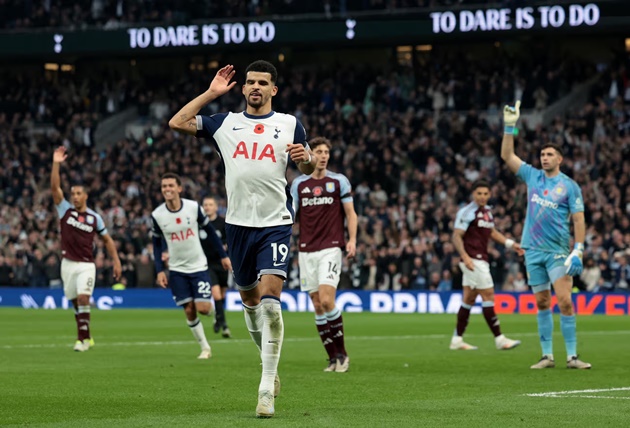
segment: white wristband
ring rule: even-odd
[[[515,243],[515,241],[511,239],[506,239],[505,244],[504,244],[506,248],[511,249]]]
[[[302,164],[310,164],[310,163],[312,159],[312,157],[310,153],[307,154],[309,154],[309,158],[308,161],[303,161]]]

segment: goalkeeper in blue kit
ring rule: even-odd
[[[592,365],[582,361],[577,357],[576,319],[571,298],[573,277],[580,275],[583,269],[582,258],[585,234],[584,205],[580,188],[576,182],[560,171],[560,165],[563,159],[562,147],[548,142],[541,147],[540,158],[542,170],[535,168],[521,160],[514,152],[514,134],[515,126],[520,114],[520,100],[513,106],[504,106],[504,133],[501,150],[501,156],[511,171],[520,179],[526,183],[528,191],[528,204],[521,245],[526,252],[525,259],[528,283],[535,295],[538,311],[537,319],[539,336],[543,355],[539,362],[531,366],[532,369],[553,368],[555,364],[552,339],[553,329],[553,318],[551,310],[551,286],[553,285],[561,315],[559,319],[567,353],[567,368],[590,369]],[[570,220],[574,222],[574,249],[570,253]]]

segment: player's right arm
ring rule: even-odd
[[[511,107],[506,105],[504,108],[504,132],[501,149],[501,157],[506,163],[508,167],[513,173],[517,173],[523,161],[514,153],[514,131],[516,123],[520,115],[520,101],[516,101],[515,106]]]
[[[162,288],[166,288],[168,281],[166,275],[164,271],[164,262],[162,258],[163,252],[163,234],[159,226],[157,221],[152,214],[152,227],[151,231],[152,233],[152,240],[154,260],[155,268],[157,276],[156,283]]]
[[[53,156],[53,161],[51,175],[51,187],[53,200],[55,205],[59,205],[64,199],[63,192],[61,188],[60,177],[60,164],[64,162],[67,157],[66,148],[61,146],[54,151]]]
[[[471,258],[465,250],[464,246],[463,237],[466,231],[461,229],[454,229],[452,240],[454,246],[460,255],[467,269],[474,271],[474,265]]]
[[[208,90],[191,101],[187,104],[169,120],[169,127],[176,131],[191,135],[196,135],[198,130],[196,116],[203,107],[229,91],[236,85],[236,81],[229,83],[234,76],[235,72],[232,65],[228,65],[219,69],[211,83]]]
[[[460,255],[467,269],[474,271],[474,265],[471,258],[467,253],[465,249],[463,238],[471,222],[474,218],[475,210],[469,205],[457,211],[452,239],[453,244]]]

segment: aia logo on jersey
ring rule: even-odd
[[[271,144],[267,144],[261,149],[259,148],[259,144],[256,142],[251,143],[251,145],[246,144],[244,141],[239,142],[233,155],[233,159],[241,156],[246,159],[257,160],[262,160],[266,158],[270,159],[272,162],[276,163],[275,151]]]
[[[317,197],[322,195],[323,191],[323,189],[322,188],[318,186],[313,189],[313,195]]]
[[[178,241],[184,241],[190,238],[191,237],[195,237],[195,235],[192,229],[188,228],[185,232],[183,231],[175,232],[171,233],[171,242]],[[180,221],[181,223],[181,219],[176,219]]]

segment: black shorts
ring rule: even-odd
[[[228,271],[224,270],[222,266],[218,265],[219,266],[210,266],[208,269],[208,273],[210,277],[210,281],[212,286],[219,285],[224,288],[228,288]]]

